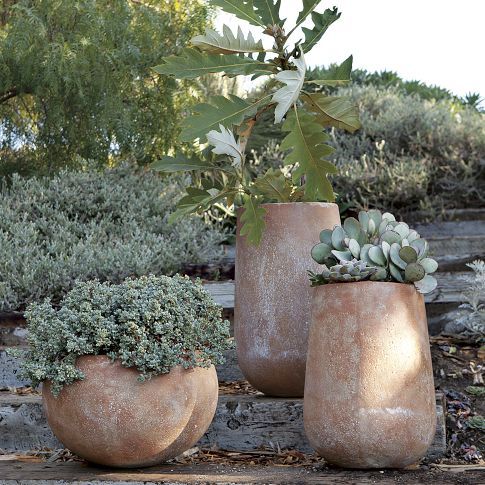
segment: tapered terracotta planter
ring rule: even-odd
[[[304,401],[304,424],[308,439],[317,452],[329,462],[339,466],[355,468],[400,468],[411,464],[423,457],[433,440],[436,428],[435,401],[432,368],[424,301],[423,295],[417,292],[413,285],[394,283],[365,281],[353,283],[330,284],[314,288]]]
[[[247,380],[257,389],[268,395],[276,396],[299,397],[303,396],[308,332],[310,317],[311,289],[308,280],[307,270],[317,270],[319,266],[310,257],[311,248],[319,241],[319,234],[322,229],[331,229],[340,222],[337,204],[316,203],[298,203],[264,204],[266,227],[261,244],[257,246],[248,245],[245,238],[239,234],[240,225],[238,220],[235,279],[235,336],[239,366]]]
[[[177,456],[194,445],[202,436],[210,425],[216,409],[218,396],[218,383],[215,368],[197,368],[185,370],[181,367],[175,367],[168,373],[143,382],[137,380],[139,373],[135,368],[124,368],[117,362],[113,363],[105,356],[86,356],[78,359],[77,365],[87,377],[63,388],[58,398],[53,397],[48,381],[43,388],[43,402],[49,425],[58,439],[73,452],[89,461],[103,465],[119,467],[137,467],[154,465]]]

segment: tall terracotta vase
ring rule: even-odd
[[[310,319],[311,290],[308,280],[307,270],[315,270],[319,267],[310,256],[311,249],[319,240],[320,230],[341,224],[337,204],[315,203],[286,203],[264,204],[266,227],[261,244],[257,246],[247,245],[245,237],[240,236],[238,222],[235,277],[236,281],[235,298],[235,336],[239,366],[247,379],[254,387],[267,395],[293,397],[303,397],[308,331]]]
[[[366,281],[353,283],[330,284],[314,288],[304,400],[304,422],[306,433],[312,446],[330,463],[349,468],[400,468],[411,464],[423,457],[431,444],[436,430],[435,400],[432,369],[424,301],[423,295],[417,292],[413,285],[395,283]]]

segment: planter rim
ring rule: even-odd
[[[406,286],[411,287],[420,294],[416,288],[413,283],[406,283],[391,281],[376,281],[367,280],[363,281],[346,282],[336,283],[329,283],[312,287],[312,289],[316,290],[322,288],[331,286],[332,287],[339,287],[352,285],[353,286],[357,285],[370,284],[374,285],[376,284],[381,285]]]
[[[268,206],[283,206],[304,205],[315,205],[321,207],[329,207],[338,206],[336,203],[328,202],[308,201],[310,202],[301,201],[298,201],[294,202],[287,202],[281,203],[277,202],[273,203],[274,202],[263,203],[260,205],[265,207]]]

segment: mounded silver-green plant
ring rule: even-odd
[[[167,373],[174,367],[180,365],[186,368],[207,366],[223,362],[223,353],[229,346],[229,323],[221,319],[221,307],[216,304],[199,282],[192,282],[187,277],[145,276],[137,279],[127,279],[119,285],[95,281],[79,282],[62,300],[58,309],[48,301],[31,304],[25,314],[28,323],[30,347],[24,362],[23,375],[36,385],[45,380],[51,380],[53,394],[58,395],[63,386],[84,378],[83,374],[76,366],[76,358],[85,355],[106,355],[114,360],[118,358],[124,367],[135,367],[140,373],[139,379],[144,380],[156,375]]]
[[[438,263],[428,256],[429,247],[427,241],[421,238],[419,234],[405,223],[396,221],[395,217],[389,213],[382,214],[379,210],[360,211],[358,219],[350,217],[345,220],[343,226],[335,226],[333,230],[325,229],[320,234],[320,242],[311,249],[312,258],[318,263],[325,266],[320,274],[310,273],[310,279],[313,286],[332,282],[357,281],[365,279],[376,281],[393,281],[403,283],[413,283],[419,292],[428,293],[434,290],[437,284],[436,280],[431,274],[437,270]],[[350,267],[348,262],[352,263],[352,273],[350,278],[345,275]]]

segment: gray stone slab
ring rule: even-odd
[[[219,401],[215,417],[209,429],[199,443],[200,446],[217,446],[222,449],[238,451],[256,450],[264,447],[299,450],[308,453],[311,448],[304,434],[303,421],[303,399],[272,398],[263,396],[243,395],[221,395]],[[42,410],[41,396],[30,395],[24,396],[0,393],[0,449],[8,451],[24,451],[42,448],[58,448],[62,447],[50,430]],[[437,397],[437,431],[434,442],[426,456],[434,460],[444,455],[446,445],[442,395]]]

